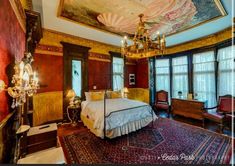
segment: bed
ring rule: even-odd
[[[83,101],[81,105],[82,107],[81,115],[81,119],[86,127],[93,133],[97,136],[102,138],[106,137],[110,138],[114,138],[119,136],[124,135],[142,128],[146,126],[157,118],[151,107],[147,104],[143,102],[128,99],[124,98],[119,98],[115,99],[105,99],[105,110],[104,107],[104,100],[94,101]],[[106,113],[104,117],[104,109]]]

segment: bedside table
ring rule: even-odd
[[[68,106],[67,109],[67,115],[72,125],[72,126],[76,126],[78,121],[80,120],[80,116],[81,108],[80,106]]]

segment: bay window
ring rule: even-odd
[[[198,53],[193,55],[193,85],[194,97],[200,100],[207,101],[207,106],[210,107],[216,106],[216,98],[215,71],[215,60],[214,51],[207,51],[209,52]]]
[[[169,99],[170,97],[170,64],[169,59],[158,59],[158,61],[157,59],[155,63],[156,69],[156,91],[164,90],[168,92]]]
[[[115,57],[113,57],[113,65],[112,63],[113,67],[112,65],[113,69],[113,90],[116,90],[114,91],[120,90],[124,88],[124,62],[123,58]]]
[[[188,61],[187,56],[183,56],[181,57],[173,58],[172,61],[172,97],[174,97],[178,98],[178,92],[181,91],[182,93],[182,97],[185,98],[187,97],[188,91]]]
[[[224,95],[231,94],[229,95],[235,94],[235,67],[234,60],[235,56],[234,45],[232,50],[232,46],[229,47],[223,48],[218,50],[217,61],[218,59],[218,96],[222,96]]]

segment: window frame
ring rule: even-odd
[[[120,53],[112,52],[111,51],[109,52],[111,56],[111,87],[113,91],[114,89],[113,82],[115,81],[113,80],[114,76],[112,75],[114,75],[113,70],[113,58],[122,58],[123,60],[123,89],[125,86],[125,70],[126,66],[125,68],[126,61],[125,57],[123,58]]]
[[[205,52],[210,51],[214,51],[215,61],[215,86],[216,98],[217,100],[219,96],[218,91],[218,63],[219,63],[217,59],[219,49],[228,47],[232,45],[232,39],[228,39],[228,40],[215,44],[215,45],[198,48],[181,52],[172,54],[164,55],[163,57],[161,56],[157,56],[153,57],[155,58],[154,64],[157,59],[169,59],[170,65],[170,97],[171,99],[173,94],[172,89],[173,82],[172,77],[173,72],[172,63],[172,59],[176,57],[184,56],[188,56],[188,93],[193,93],[193,77],[194,79],[193,72],[193,54]],[[155,83],[155,87],[154,91],[156,92],[156,80]],[[154,69],[155,73],[156,73],[156,66]],[[156,78],[156,74],[155,75]]]

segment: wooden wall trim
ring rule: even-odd
[[[21,27],[26,34],[26,17],[23,6],[22,5],[20,1],[14,0],[9,0],[10,3],[14,12]]]
[[[0,122],[0,130],[5,127],[9,119],[13,116],[14,112],[14,111],[10,113]]]
[[[12,162],[14,155],[13,157],[15,143],[16,129],[17,125],[15,123],[15,116],[17,111],[14,111],[10,113],[1,121],[0,126],[0,163],[10,163],[11,160]]]
[[[71,63],[72,59],[74,59],[81,60],[82,64],[82,95],[81,97],[82,101],[85,97],[85,93],[83,93],[88,91],[88,52],[92,48],[79,45],[63,42],[60,43],[63,45],[63,89],[63,119],[66,121],[68,121],[67,113],[66,111],[66,107],[67,107],[69,102],[67,98],[66,97],[67,92],[72,88],[72,77],[71,72],[72,68]]]

